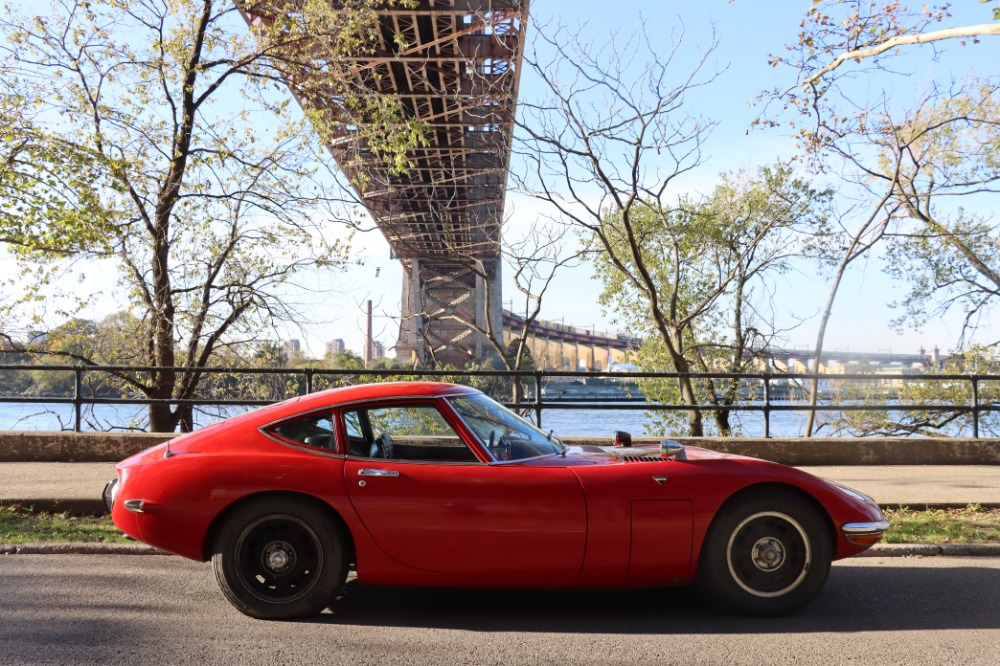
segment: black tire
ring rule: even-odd
[[[347,573],[346,540],[340,530],[319,507],[307,501],[283,497],[261,498],[238,508],[225,522],[214,543],[212,561],[216,579],[223,594],[232,605],[248,616],[263,619],[289,619],[314,615],[322,611],[343,587]]]
[[[698,576],[700,586],[714,604],[725,610],[762,615],[783,615],[802,608],[818,595],[828,576],[832,559],[831,535],[823,518],[807,500],[787,491],[768,491],[732,500],[723,507],[713,523],[702,550]]]

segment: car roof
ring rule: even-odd
[[[280,404],[287,406],[296,405],[297,409],[306,410],[315,407],[366,400],[373,400],[400,397],[423,397],[427,398],[477,393],[478,390],[467,386],[438,382],[416,381],[412,382],[393,382],[353,385],[326,390],[287,400]]]

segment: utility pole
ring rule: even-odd
[[[363,352],[363,358],[364,366],[367,370],[370,366],[373,354],[372,305],[372,300],[367,300],[367,306],[366,329],[365,342]]]

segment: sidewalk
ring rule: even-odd
[[[962,507],[974,503],[989,507],[1000,507],[1000,466],[840,466],[802,467],[804,471],[841,483],[870,495],[883,506],[937,507]],[[115,476],[115,463],[16,463],[0,463],[0,504],[20,503],[47,510],[53,509],[84,513],[104,511],[101,494],[105,484]]]

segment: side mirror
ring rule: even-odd
[[[623,431],[614,431],[614,437],[613,446],[618,447],[632,447],[632,438],[630,433]]]
[[[687,459],[686,450],[684,445],[678,442],[667,440],[661,440],[660,445],[661,453],[661,457],[665,459],[672,457],[678,461],[686,461]]]

